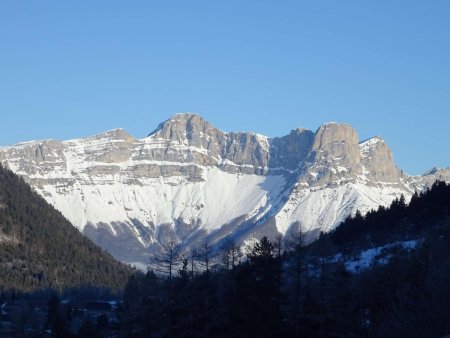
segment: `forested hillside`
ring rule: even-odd
[[[57,211],[35,192],[18,176],[0,166],[0,289],[13,289],[25,291],[42,288],[64,289],[86,285],[115,289],[122,288],[131,274],[131,269],[115,260],[108,254],[85,237],[76,229]]]
[[[333,232],[323,236],[316,242],[305,247],[301,232],[294,235],[281,248],[280,241],[271,242],[265,237],[258,241],[248,253],[248,259],[239,264],[230,245],[222,251],[219,265],[212,269],[213,252],[204,250],[203,254],[192,260],[189,255],[176,268],[175,251],[169,250],[171,260],[162,260],[166,264],[173,261],[172,274],[165,277],[152,272],[133,276],[127,285],[121,316],[124,336],[188,337],[443,337],[450,334],[450,219],[450,186],[443,183],[436,183],[429,191],[414,196],[409,207],[402,198],[394,202],[390,208],[382,208],[363,217],[359,214],[349,219]],[[362,252],[376,252],[368,265],[356,269],[354,262],[363,256]],[[404,246],[405,241],[412,245]]]

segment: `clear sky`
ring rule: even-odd
[[[149,1],[24,1],[0,0],[0,145],[8,145],[21,141],[46,138],[67,139],[85,136],[120,127],[136,137],[143,137],[176,112],[196,112],[224,131],[252,131],[272,136],[282,136],[298,126],[316,130],[325,121],[349,122],[358,130],[361,140],[378,134],[388,142],[400,167],[409,173],[418,174],[434,166],[450,166],[450,1],[379,0],[285,1],[243,0],[237,1]]]

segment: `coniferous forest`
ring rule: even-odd
[[[94,244],[84,236],[66,219],[35,192],[18,176],[0,166],[0,289],[13,288],[19,291],[28,291],[45,288],[51,288],[59,290],[83,286],[104,287],[116,290],[123,287],[131,273],[131,269],[113,259],[110,255]]]
[[[138,272],[118,262],[83,236],[58,212],[51,207],[19,178],[7,170],[0,168],[0,300],[1,310],[0,331],[4,337],[225,337],[444,337],[450,334],[450,209],[450,185],[438,181],[428,191],[414,195],[409,204],[402,198],[393,202],[389,208],[382,207],[363,216],[359,213],[349,218],[333,231],[309,243],[301,230],[283,238],[262,238],[247,248],[244,255],[231,240],[220,247],[212,247],[205,243],[195,250],[182,253],[176,245],[169,243],[150,264],[147,273]]]

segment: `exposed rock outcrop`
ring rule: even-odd
[[[384,182],[400,183],[401,172],[396,165],[391,151],[385,142],[379,137],[375,137],[360,143],[361,157],[361,163],[368,179],[371,183]]]

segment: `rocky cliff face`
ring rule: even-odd
[[[315,135],[313,144],[306,164],[307,170],[307,174],[300,177],[301,181],[306,182],[311,186],[321,186],[329,184],[340,184],[343,182],[355,181],[358,175],[362,174],[362,169],[360,161],[361,157],[357,132],[350,126],[345,124],[329,123],[321,126],[317,131]]]
[[[64,141],[49,140],[24,143],[0,149],[0,162],[20,175],[85,234],[123,261],[146,263],[151,252],[157,251],[161,244],[171,241],[179,242],[184,247],[193,247],[205,240],[219,245],[222,240],[231,239],[243,245],[249,240],[265,235],[285,234],[299,227],[313,238],[320,231],[330,230],[350,214],[359,210],[364,213],[381,205],[386,205],[403,194],[408,199],[415,190],[421,190],[437,179],[450,180],[450,169],[433,171],[424,176],[414,177],[402,173],[396,166],[391,151],[379,136],[360,143],[356,130],[347,124],[330,123],[322,125],[315,133],[305,129],[295,129],[287,136],[271,138],[252,133],[224,133],[196,114],[178,114],[163,123],[144,139],[136,139],[120,129],[83,139]]]
[[[267,167],[269,155],[268,142],[267,138],[250,133],[225,133],[215,128],[199,116],[194,114],[178,114],[167,121],[161,124],[154,132],[149,135],[148,140],[154,140],[164,145],[165,151],[161,154],[157,154],[153,153],[149,159],[177,162],[180,160],[188,162],[194,162],[200,165],[213,166],[219,166],[225,171],[247,173],[263,173]],[[179,149],[176,154],[168,150],[175,148]]]
[[[371,183],[375,184],[381,182],[399,183],[402,176],[401,172],[396,165],[391,151],[385,142],[380,137],[375,137],[360,144],[361,158],[361,163],[366,176]]]

